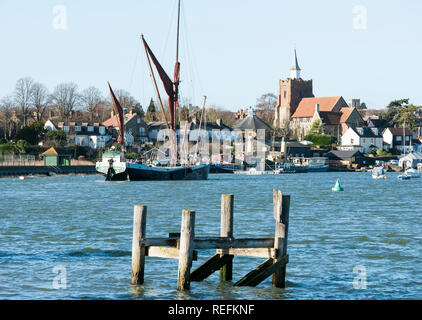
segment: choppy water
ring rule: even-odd
[[[422,179],[399,181],[392,172],[387,180],[372,180],[370,173],[308,173],[272,176],[210,175],[209,181],[149,182],[104,182],[100,176],[28,178],[22,181],[16,178],[0,178],[0,299],[422,299],[422,208],[421,203]],[[272,215],[272,190],[276,188],[291,195],[289,242],[290,262],[287,267],[287,286],[285,290],[272,288],[270,278],[256,288],[234,287],[230,284],[219,284],[218,271],[205,281],[192,283],[191,290],[184,293],[177,292],[177,260],[147,258],[144,286],[130,286],[131,248],[133,209],[134,204],[148,204],[147,235],[157,237],[180,231],[181,209],[196,210],[196,236],[218,236],[220,219],[220,194],[235,193],[235,237],[273,237],[274,221]],[[237,280],[261,263],[263,259],[234,257],[233,279]],[[193,269],[212,255],[213,251],[200,251],[198,261],[194,262]],[[338,177],[345,188],[344,192],[334,193],[330,190]],[[54,289],[65,284],[56,277],[65,275],[67,288]],[[363,288],[366,271],[366,289],[356,289],[352,283]]]

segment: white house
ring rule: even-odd
[[[412,151],[412,135],[411,131],[407,128],[387,128],[382,132],[383,140],[387,150],[391,149],[395,149],[405,153]]]
[[[348,150],[359,151],[362,153],[370,153],[374,149],[378,149],[383,150],[383,138],[380,134],[377,128],[373,128],[361,127],[355,128],[351,127],[341,136],[341,146],[337,149],[344,150]]]
[[[44,125],[44,128],[49,131],[62,130],[66,132],[69,136],[70,140],[75,144],[81,146],[89,147],[93,149],[98,149],[105,146],[107,142],[112,138],[108,133],[105,126],[101,125],[98,123],[80,123],[70,122],[68,123],[60,122],[57,124],[50,120],[47,120]]]

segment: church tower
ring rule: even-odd
[[[274,128],[285,128],[287,127],[291,117],[302,99],[308,97],[314,97],[312,87],[312,80],[303,80],[300,74],[301,70],[299,66],[296,51],[294,50],[293,62],[290,71],[290,77],[285,80],[279,80],[279,91],[277,105],[275,109]]]

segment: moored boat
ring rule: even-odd
[[[374,167],[372,171],[372,178],[375,179],[385,179],[386,177],[384,168],[380,166],[376,167]]]
[[[419,173],[416,169],[410,168],[406,170],[405,169],[405,174],[411,178],[420,178],[420,171]]]
[[[119,126],[119,136],[117,141],[122,147],[122,152],[113,151],[105,152],[101,162],[97,162],[96,169],[105,175],[107,180],[113,181],[118,180],[183,180],[206,180],[208,177],[210,166],[208,162],[204,163],[196,159],[197,151],[192,161],[179,162],[180,156],[177,150],[176,119],[176,109],[179,105],[180,63],[178,58],[179,42],[180,0],[178,6],[176,59],[174,70],[174,80],[171,79],[160,64],[143,36],[141,38],[156,91],[164,122],[168,131],[171,158],[168,165],[163,165],[158,161],[152,161],[134,162],[125,160],[124,117],[123,110],[109,83],[109,87],[113,108],[118,120]],[[152,66],[154,65],[163,84],[165,91],[168,96],[168,111],[170,118],[168,122],[157,84]],[[201,117],[201,122],[203,117],[205,105],[205,98],[204,101],[204,106]],[[186,141],[182,140],[182,145]]]

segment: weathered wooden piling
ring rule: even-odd
[[[191,281],[201,281],[205,279],[216,271],[220,269],[220,281],[232,281],[233,256],[249,256],[267,259],[233,285],[238,286],[256,286],[271,275],[273,276],[272,283],[274,287],[285,288],[286,264],[288,263],[287,242],[289,218],[290,196],[284,195],[278,190],[273,190],[273,216],[275,220],[275,238],[258,238],[234,239],[234,225],[233,212],[234,196],[230,194],[222,194],[221,201],[220,237],[195,237],[195,211],[183,210],[182,214],[181,233],[170,233],[168,238],[146,238],[145,234],[146,228],[146,206],[135,206],[134,213],[134,219],[132,253],[132,284],[142,284],[144,280],[144,272],[145,256],[177,259],[179,260],[177,289],[182,290],[189,289]],[[216,253],[191,273],[192,261],[197,259],[197,250],[207,250],[216,248]]]
[[[181,234],[180,236],[179,253],[178,282],[177,287],[180,290],[189,289],[190,285],[190,272],[192,264],[193,252],[194,229],[195,223],[195,211],[187,210],[183,210],[182,215]]]
[[[223,194],[221,197],[221,217],[220,232],[220,236],[223,237],[233,238],[233,216],[234,194]],[[222,260],[225,260],[225,264],[220,268],[220,280],[224,281],[228,281],[232,280],[233,260],[234,255],[228,254],[224,254],[224,252],[221,256]]]
[[[141,244],[141,240],[144,240],[146,236],[146,223],[147,207],[140,205],[135,205],[134,208],[133,229],[132,248],[132,279],[131,283],[135,285],[142,284],[144,281],[144,275],[145,253],[145,245]]]
[[[283,195],[280,190],[273,190],[273,199],[274,217],[276,221],[275,235],[274,242],[274,248],[276,252],[274,259],[274,264],[275,264],[283,259],[283,257],[287,255],[288,225],[289,219],[290,197],[289,195]],[[285,284],[286,264],[282,264],[282,266],[276,270],[273,274],[273,278],[272,280],[273,286],[280,288],[284,288]]]

